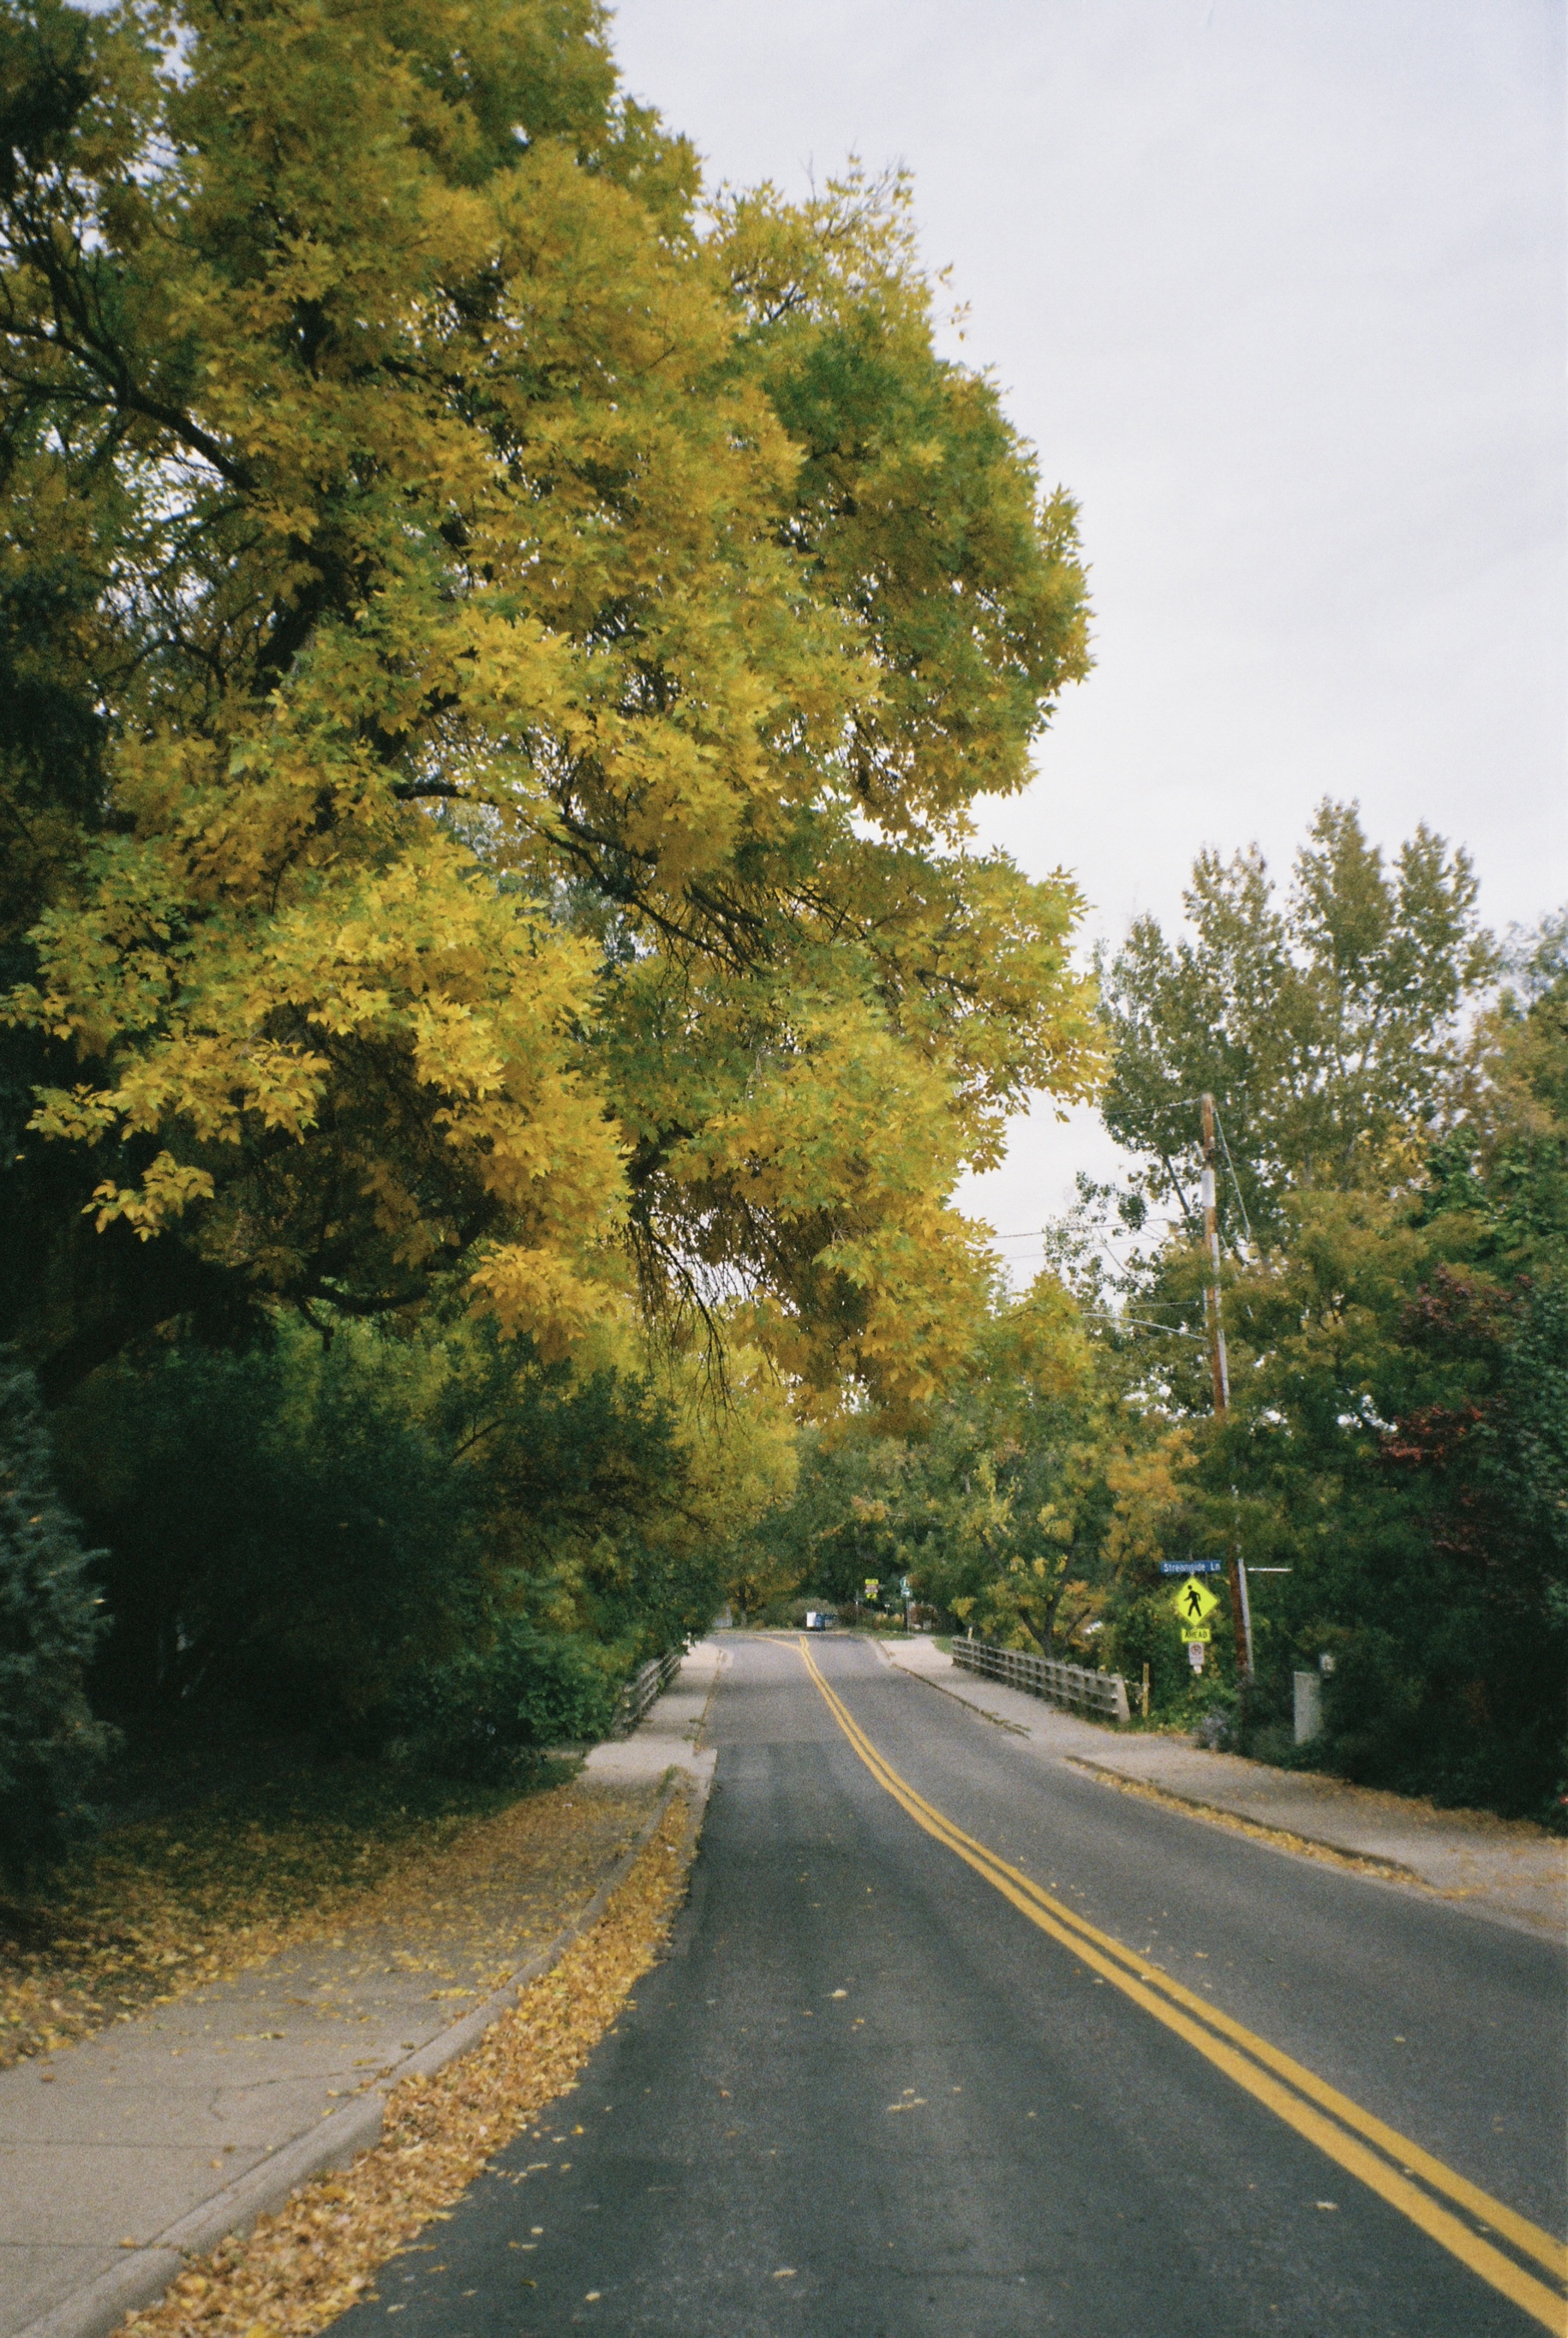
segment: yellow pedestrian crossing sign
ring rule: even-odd
[[[1172,1603],[1184,1630],[1203,1626],[1210,1614],[1218,1604],[1218,1596],[1206,1581],[1195,1575],[1189,1575],[1181,1584]]]

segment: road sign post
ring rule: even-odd
[[[1195,1674],[1200,1674],[1204,1667],[1206,1648],[1212,1639],[1211,1628],[1207,1619],[1219,1604],[1218,1596],[1205,1577],[1191,1571],[1177,1589],[1171,1601],[1179,1620],[1181,1640],[1186,1645],[1189,1662]]]

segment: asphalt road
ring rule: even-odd
[[[440,2247],[398,2260],[338,2330],[363,2338],[397,2311],[397,2338],[547,2338],[573,2328],[674,2338],[1007,2338],[1062,2330],[1080,2338],[1481,2338],[1540,2330],[1563,2288],[1498,2214],[1565,2231],[1564,1958],[1550,1944],[1452,1905],[1271,1848],[1109,1789],[1030,1748],[845,1636],[810,1650],[848,1724],[896,1773],[905,1801],[868,1765],[793,1642],[735,1636],[709,1722],[719,1765],[690,1895],[667,1957],[552,2121],[511,2146],[433,2235]],[[1237,2028],[1217,2031],[1114,1947],[1142,1957]],[[1397,2132],[1391,2145],[1352,2132],[1361,2113]],[[1338,2094],[1309,2102],[1308,2072]]]

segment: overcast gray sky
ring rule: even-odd
[[[1036,873],[1070,867],[1093,903],[1087,930],[1116,937],[1141,909],[1172,922],[1194,850],[1258,840],[1282,872],[1321,794],[1358,797],[1373,837],[1393,847],[1423,818],[1474,852],[1490,920],[1532,922],[1568,893],[1568,791],[1564,772],[1564,14],[1554,0],[621,0],[614,35],[627,84],[694,139],[714,178],[803,190],[848,155],[911,167],[925,252],[970,311],[961,355],[994,370],[1044,471],[1079,496],[1096,612],[1096,666],[1042,741],[1028,796],[986,810],[982,830]],[[1016,1128],[1006,1167],[962,1196],[1003,1232],[1036,1226],[1067,1199],[1073,1168],[1105,1166],[1109,1150],[1092,1118],[1060,1127],[1041,1109]]]

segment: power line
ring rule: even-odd
[[[1206,1344],[1206,1335],[1191,1331],[1182,1327],[1168,1326],[1157,1323],[1151,1319],[1135,1318],[1107,1311],[1079,1310],[1080,1313],[1093,1320],[1099,1320],[1121,1325],[1132,1325],[1195,1341],[1201,1344]]]
[[[1027,1241],[1047,1238],[1055,1229],[1023,1230],[1014,1233],[992,1235],[990,1239],[995,1242]],[[1093,1238],[1099,1247],[1111,1251],[1117,1243],[1124,1243],[1135,1238],[1135,1231],[1130,1229],[1113,1235],[1102,1234]]]

